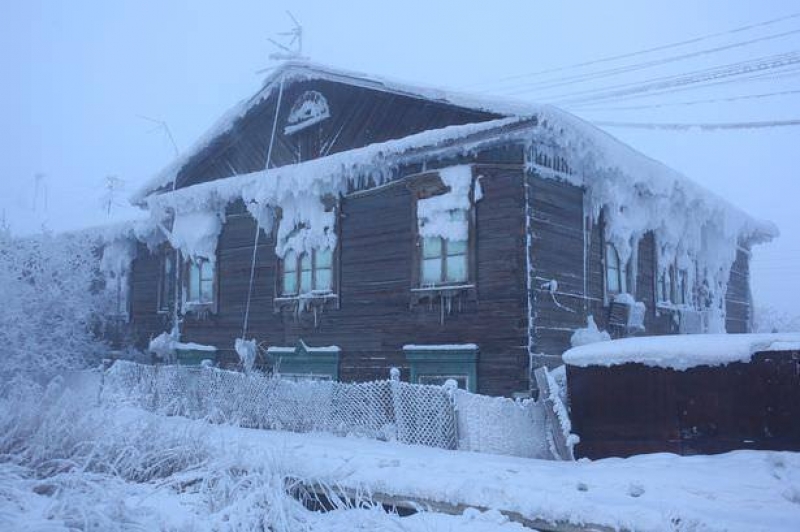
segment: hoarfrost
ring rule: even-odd
[[[246,373],[251,372],[255,363],[257,352],[257,344],[255,339],[247,340],[240,338],[236,338],[234,348]]]

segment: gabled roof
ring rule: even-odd
[[[231,130],[238,120],[253,108],[276,92],[281,84],[310,80],[323,80],[445,104],[465,109],[490,113],[500,117],[518,116],[523,117],[535,115],[540,106],[528,103],[510,100],[489,98],[436,88],[413,85],[389,79],[302,61],[291,61],[281,64],[268,75],[257,93],[233,106],[219,119],[189,148],[148,181],[131,196],[131,203],[141,204],[147,195],[170,186],[180,171],[194,157],[207,147],[216,139]]]

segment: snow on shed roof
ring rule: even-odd
[[[573,348],[564,353],[563,360],[566,364],[579,367],[600,366],[608,367],[630,363],[642,364],[647,366],[683,370],[700,366],[720,366],[735,362],[749,362],[755,353],[770,351],[789,351],[800,350],[800,332],[796,333],[752,334],[703,334],[639,337],[599,342]]]

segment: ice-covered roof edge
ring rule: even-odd
[[[716,194],[693,182],[678,172],[630,147],[592,125],[559,109],[548,106],[539,106],[534,117],[512,117],[427,131],[399,139],[374,144],[291,165],[206,182],[148,197],[146,201],[150,209],[168,207],[186,212],[199,209],[198,201],[206,203],[212,195],[217,204],[229,202],[233,197],[243,197],[243,188],[253,188],[257,181],[276,179],[282,180],[281,189],[289,179],[294,187],[306,187],[318,191],[322,183],[327,188],[326,193],[344,192],[344,184],[373,178],[375,185],[383,184],[401,161],[420,160],[450,152],[462,154],[490,145],[517,141],[531,143],[556,145],[575,163],[574,174],[555,176],[587,189],[598,204],[616,200],[605,196],[619,191],[609,187],[613,177],[624,185],[628,193],[646,191],[669,198],[675,195],[675,189],[691,203],[729,219],[726,224],[741,230],[742,239],[750,244],[766,242],[779,235],[773,224],[755,219]],[[261,182],[262,193],[267,185]]]

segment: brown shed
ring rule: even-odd
[[[739,449],[800,450],[800,352],[796,341],[800,335],[707,335],[616,340],[572,349],[565,355],[573,431],[582,438],[575,455],[592,458],[631,455],[652,452],[671,452],[685,455],[719,453]],[[696,352],[691,352],[693,339],[696,344]]]

